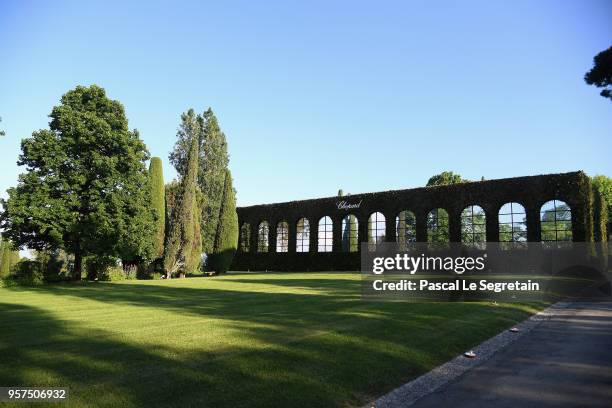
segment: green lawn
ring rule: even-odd
[[[360,296],[360,275],[348,273],[245,273],[213,278],[197,278],[168,281],[141,281],[0,289],[0,386],[69,387],[70,393],[69,406],[106,406],[110,407],[153,406],[199,407],[358,406],[425,372],[528,316],[534,309],[526,305],[493,305],[486,303],[417,303],[361,301]]]

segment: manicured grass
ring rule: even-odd
[[[360,274],[342,273],[264,273],[165,281],[140,281],[0,289],[0,386],[68,387],[71,391],[68,406],[259,407],[358,406],[425,372],[533,313],[534,306],[516,304],[375,302],[360,300]]]

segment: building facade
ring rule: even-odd
[[[569,240],[581,242],[594,240],[597,234],[593,216],[593,195],[588,177],[582,172],[521,177],[400,190],[241,207],[237,209],[240,229],[239,243],[232,270],[306,271],[360,270],[360,244],[365,242],[375,245],[379,242],[411,242],[444,241],[457,242],[542,241]]]

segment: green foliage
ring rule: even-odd
[[[430,212],[427,217],[427,238],[428,242],[437,243],[446,243],[450,241],[449,226],[449,216],[447,211],[442,208],[437,208]]]
[[[122,268],[118,266],[113,266],[104,270],[104,272],[99,276],[99,280],[102,281],[112,282],[128,280],[128,277]],[[135,279],[135,275],[133,273],[129,275],[131,279]]]
[[[202,227],[202,243],[203,251],[207,253],[214,252],[214,248],[223,199],[225,179],[229,161],[226,138],[224,133],[220,129],[217,119],[210,107],[203,115],[205,123],[203,130],[203,155],[204,160],[200,166],[201,172],[199,184],[203,194],[201,223]]]
[[[556,207],[556,211],[551,209],[541,213],[540,219],[541,233],[541,241],[572,241],[572,231],[571,210],[567,204],[558,204]]]
[[[591,182],[593,186],[601,195],[607,206],[608,221],[610,215],[612,212],[612,178],[602,175],[597,175],[591,178]]]
[[[110,256],[90,256],[85,259],[85,269],[87,273],[87,279],[91,281],[98,279],[99,280],[109,280],[106,277],[111,269],[118,268],[117,258]]]
[[[610,219],[609,204],[606,199],[606,197],[601,190],[596,187],[595,183],[592,183],[593,191],[593,237],[595,242],[608,242],[608,230],[612,230],[609,226]]]
[[[186,171],[180,182],[179,195],[175,197],[171,217],[170,229],[164,255],[164,268],[169,278],[177,271],[182,277],[186,274],[195,272],[199,266],[199,255],[196,260],[195,252],[201,253],[201,244],[198,248],[198,240],[194,237],[198,227],[194,224],[198,221],[198,202],[198,188],[197,184],[199,153],[199,141],[198,136],[201,132],[201,119],[195,112],[191,109],[182,115],[182,121],[179,131],[179,135],[192,141],[188,157],[188,165]]]
[[[9,279],[18,284],[27,286],[34,285],[40,285],[44,283],[44,265],[39,262],[27,259],[24,260],[15,265],[13,272]]]
[[[89,254],[100,255],[116,254],[123,258],[151,258],[153,251],[154,215],[149,202],[149,188],[145,162],[148,158],[148,152],[137,131],[129,131],[123,105],[107,98],[104,89],[93,85],[89,87],[79,86],[62,96],[61,103],[52,109],[49,129],[36,131],[28,138],[22,141],[19,164],[27,167],[26,173],[20,175],[18,186],[8,190],[9,200],[3,201],[4,211],[1,218],[1,225],[8,237],[19,246],[40,250],[51,248],[62,249],[75,256],[74,279],[81,279],[82,259]]]
[[[0,279],[7,278],[13,271],[15,267],[20,260],[19,251],[15,250],[11,242],[0,237]]]
[[[196,187],[196,198],[193,202],[192,212],[194,217],[193,224],[193,236],[191,249],[187,256],[186,267],[185,269],[186,273],[193,274],[199,272],[199,270],[202,254],[202,245],[201,222],[200,204],[201,200],[198,187]]]
[[[163,175],[162,162],[160,157],[152,157],[150,162],[149,175],[151,191],[151,204],[156,216],[155,224],[156,224],[154,237],[153,241],[154,245],[154,259],[162,258],[164,249],[165,225],[166,221],[165,216],[165,189]]]
[[[236,210],[236,201],[231,172],[226,169],[223,198],[215,239],[213,252],[209,261],[209,268],[217,273],[224,273],[230,268],[237,248],[238,238],[238,218]]]
[[[599,88],[604,88],[600,94],[601,96],[612,100],[612,46],[601,52],[594,57],[594,66],[590,71],[586,73],[584,78],[586,83],[590,85],[594,85]]]
[[[458,174],[456,174],[451,171],[445,171],[441,173],[433,176],[427,182],[426,186],[435,186],[448,185],[466,182],[470,181],[464,179]]]
[[[5,132],[4,130],[0,130],[0,136],[5,136]],[[2,118],[0,116],[0,122],[2,122]]]
[[[180,194],[180,184],[177,180],[172,180],[171,182],[165,185],[165,243],[169,241],[170,225],[172,220],[172,216],[173,212],[177,205],[177,199]]]
[[[214,249],[214,244],[223,196],[225,174],[229,161],[226,138],[219,126],[217,119],[210,107],[202,116],[198,115],[197,119],[201,126],[201,131],[198,135],[199,145],[199,157],[197,183],[202,193],[201,216],[202,252],[212,253]],[[186,173],[190,138],[188,132],[179,130],[174,148],[170,155],[170,160],[182,178]]]
[[[8,277],[10,273],[10,264],[9,260],[10,258],[9,253],[10,249],[8,243],[0,238],[0,279]]]
[[[46,250],[44,251],[34,251],[35,258],[34,261],[40,264],[44,281],[48,283],[51,282],[59,282],[69,280],[71,273],[71,268],[73,265],[73,258],[61,250]]]
[[[470,206],[463,210],[461,217],[461,242],[466,243],[479,243],[486,242],[486,216],[483,210],[478,207],[472,207]]]

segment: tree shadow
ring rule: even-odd
[[[175,347],[170,332],[152,346],[135,343],[126,333],[95,329],[83,323],[60,321],[43,308],[21,305],[0,304],[0,383],[7,385],[71,387],[71,405],[122,406],[336,406],[359,405],[424,372],[526,316],[527,312],[517,307],[496,307],[476,303],[466,304],[378,302],[362,302],[354,285],[343,292],[341,283],[288,279],[233,279],[240,285],[263,285],[262,291],[230,290],[208,287],[199,288],[138,283],[71,285],[52,285],[26,289],[12,288],[17,291],[49,294],[63,298],[86,299],[109,305],[122,305],[170,312],[179,323],[184,316],[214,318],[237,337],[212,340],[210,344],[196,344],[187,350]],[[284,293],[266,291],[271,282],[275,285],[319,289],[322,293]],[[216,330],[205,322],[200,330]],[[339,290],[340,296],[330,296],[328,292]]]

